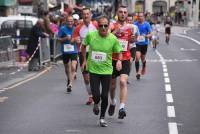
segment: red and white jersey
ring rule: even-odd
[[[81,41],[82,42],[83,42],[87,34],[92,31],[96,31],[97,29],[97,24],[94,20],[94,22],[89,22],[91,23],[87,26],[82,22],[78,25],[77,25],[73,34],[72,38],[75,38],[80,37]],[[81,45],[82,44],[78,44],[78,51],[80,51]]]
[[[114,31],[116,29],[120,29],[115,35],[118,39],[118,40],[122,46],[123,50],[122,55],[123,55],[122,60],[130,60],[131,56],[130,49],[130,39],[131,37],[134,33],[134,29],[133,25],[129,24],[127,24],[123,25],[123,26],[116,22],[116,23],[111,24],[110,29],[111,27],[111,31]],[[113,60],[118,60],[118,56],[117,55],[119,54],[113,53],[113,57],[112,55]]]

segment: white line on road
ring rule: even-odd
[[[168,73],[164,73],[164,77],[169,77]]]
[[[169,118],[175,117],[175,110],[174,106],[167,106],[167,113]]]
[[[164,59],[162,55],[156,50],[157,55],[160,57],[160,61],[162,62],[163,68],[163,72],[165,83],[166,98],[166,102],[171,104],[172,105],[174,101],[173,98],[171,91],[171,85],[169,84],[170,82],[169,76],[168,74],[166,62],[167,62],[166,59]],[[178,132],[177,123],[173,122],[169,122],[168,124],[169,134],[178,134]],[[167,114],[169,118],[175,117],[175,107],[173,106],[167,106]],[[176,58],[174,61],[178,62],[177,61]],[[170,62],[173,60],[167,60]]]
[[[17,83],[11,86],[4,88],[2,89],[7,90],[8,90],[16,87],[30,81],[42,75],[51,69],[53,67],[48,67],[48,68],[34,76],[30,78],[26,79],[23,81]]]
[[[200,42],[199,41],[187,36],[179,34],[175,34],[176,36],[189,39],[190,40],[191,40],[197,44],[200,45]]]
[[[173,103],[173,99],[172,94],[166,94],[166,99],[167,103]]]
[[[164,68],[163,71],[164,73],[168,72],[167,68]]]
[[[170,92],[171,90],[171,85],[169,84],[165,84],[165,90],[166,92]]]
[[[12,75],[16,74],[16,72],[12,72],[12,73],[9,74]]]
[[[166,64],[162,66],[164,67],[162,68],[166,68],[167,70],[167,65]]]
[[[173,122],[169,122],[168,125],[169,130],[169,134],[178,134],[178,132],[177,123]]]
[[[165,83],[170,83],[170,79],[168,78],[164,78]]]

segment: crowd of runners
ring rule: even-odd
[[[73,83],[76,78],[77,69],[79,62],[84,82],[84,83],[88,98],[86,105],[93,105],[93,112],[95,115],[99,115],[99,123],[101,127],[106,127],[107,123],[105,119],[106,112],[108,108],[108,115],[113,116],[116,110],[116,88],[118,85],[120,90],[119,95],[119,99],[118,118],[123,119],[127,116],[125,104],[126,104],[127,92],[128,92],[127,85],[129,83],[128,79],[134,62],[135,66],[136,74],[134,74],[136,79],[140,81],[141,76],[145,75],[147,66],[146,59],[147,49],[151,41],[154,49],[159,42],[160,21],[149,22],[145,20],[145,15],[142,11],[135,15],[129,14],[126,6],[119,6],[116,15],[116,20],[111,22],[107,16],[103,15],[92,21],[92,14],[90,8],[83,8],[81,19],[79,15],[75,14],[65,16],[59,29],[53,31],[57,32],[58,39],[62,45],[62,58],[65,70],[66,78],[66,92],[69,93],[73,92]],[[169,17],[164,24],[166,27],[165,34],[166,32],[166,42],[168,45],[171,31],[170,31],[172,23]],[[52,26],[52,30],[57,28]],[[119,78],[119,83],[117,83],[117,78]]]

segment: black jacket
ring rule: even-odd
[[[32,55],[36,49],[38,45],[39,41],[39,37],[45,38],[46,37],[43,32],[41,27],[37,26],[39,25],[34,25],[31,30],[31,32],[29,38],[28,44],[26,52],[30,55],[28,56],[32,56]],[[36,55],[35,53],[34,57],[38,57],[39,55],[39,50],[37,50]]]

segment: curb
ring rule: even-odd
[[[13,88],[25,83],[34,79],[42,75],[48,71],[50,71],[52,67],[48,67],[38,72],[33,73],[22,76],[24,78],[18,78],[11,80],[7,82],[4,82],[2,85],[1,83],[0,90],[5,91]]]

